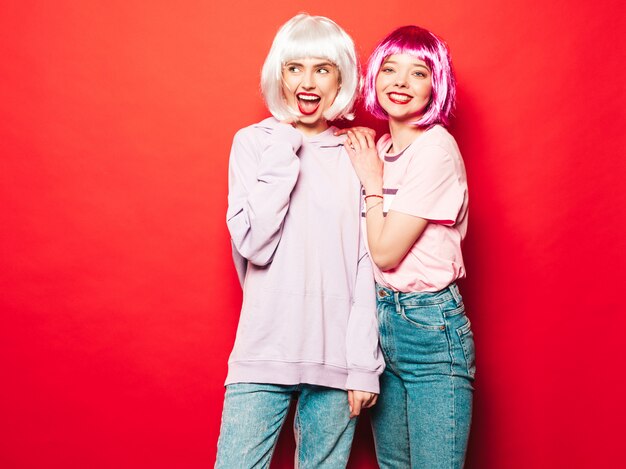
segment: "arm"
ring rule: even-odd
[[[428,221],[422,218],[391,210],[384,217],[382,204],[375,207],[376,201],[369,198],[366,207],[374,207],[367,213],[366,220],[368,241],[373,261],[383,271],[395,268],[402,260],[426,228]],[[374,193],[366,189],[366,194]]]
[[[258,143],[251,139],[250,135],[240,131],[235,137],[229,163],[229,187],[227,221],[234,248],[247,260],[258,265],[266,265],[271,261],[280,239],[284,219],[288,209],[290,196],[299,175],[299,160],[296,153],[302,142],[301,134],[289,125],[279,124],[273,128],[264,149],[259,150]]]
[[[384,368],[384,361],[379,348],[378,337],[378,324],[376,314],[376,308],[375,287],[371,263],[365,247],[362,234],[360,234],[359,247],[359,259],[352,305],[348,322],[346,341],[346,356],[348,371],[347,387],[351,414],[351,417],[359,415],[361,408],[371,407],[375,404],[379,390],[378,378]]]
[[[398,265],[426,228],[428,221],[422,218],[391,210],[385,218],[382,200],[376,197],[367,197],[366,202],[366,222],[368,243],[373,262],[383,271],[392,269]],[[356,172],[364,187],[366,196],[374,194],[383,195],[383,163],[378,154],[371,134],[354,132],[349,132],[348,144],[346,148]]]

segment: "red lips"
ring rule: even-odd
[[[412,99],[413,97],[409,95],[403,93],[391,92],[392,93],[387,93],[387,95],[390,101],[396,104],[404,105],[405,104],[409,103]]]
[[[296,94],[298,104],[298,108],[303,115],[310,115],[314,114],[317,110],[321,101],[321,96],[311,93],[300,92]]]

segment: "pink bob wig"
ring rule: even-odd
[[[377,45],[369,60],[365,77],[364,92],[365,108],[375,117],[386,121],[389,117],[379,103],[376,94],[376,80],[380,69],[384,62],[389,56],[399,54],[407,54],[424,61],[431,71],[432,91],[430,100],[423,115],[413,124],[419,127],[427,127],[437,124],[447,126],[455,104],[456,90],[456,85],[449,52],[445,43],[431,32],[417,26],[405,26],[397,29],[392,32]]]

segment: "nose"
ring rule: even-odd
[[[314,70],[307,70],[303,75],[303,77],[301,85],[303,89],[309,90],[314,89],[316,85],[315,84],[315,74]]]
[[[406,88],[408,84],[408,77],[406,73],[397,73],[396,75],[395,86],[399,87],[400,88]]]

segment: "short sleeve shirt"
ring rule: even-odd
[[[389,134],[383,136],[378,143],[378,153],[384,161],[383,191],[385,215],[391,210],[422,218],[429,221],[424,231],[398,266],[393,269],[384,272],[374,266],[377,283],[397,291],[406,292],[420,291],[427,292],[439,291],[458,279],[466,276],[461,249],[461,243],[467,231],[468,209],[468,195],[466,174],[463,161],[455,140],[444,127],[435,125],[420,135],[405,149],[398,154],[389,152],[392,142]]]

